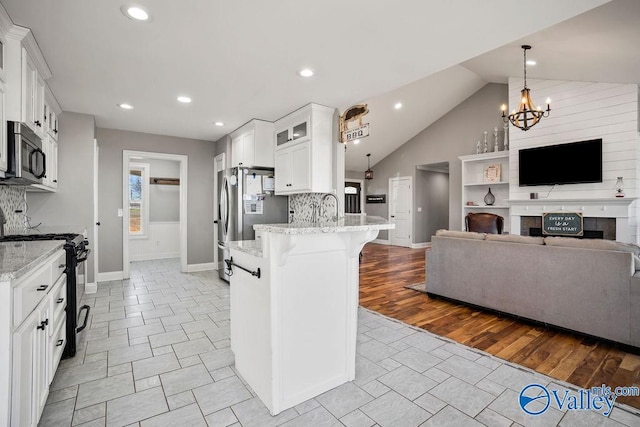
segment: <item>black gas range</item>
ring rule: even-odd
[[[0,242],[38,241],[45,240],[60,240],[65,242],[63,246],[66,253],[66,266],[65,271],[67,279],[66,335],[67,337],[67,343],[63,352],[63,358],[73,357],[76,353],[77,341],[77,334],[83,330],[86,326],[90,309],[88,305],[78,306],[84,294],[84,281],[78,280],[79,272],[79,267],[86,261],[88,256],[91,251],[88,247],[89,243],[83,234],[78,233],[52,232],[54,233],[44,232],[42,233],[37,230],[29,230],[29,232],[24,234],[12,234],[0,237]],[[86,312],[81,326],[78,326],[80,316],[82,311]]]

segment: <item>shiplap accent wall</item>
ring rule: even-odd
[[[509,131],[510,147],[510,182],[509,199],[528,200],[530,192],[537,192],[540,198],[589,200],[614,197],[616,178],[621,175],[624,179],[626,198],[640,197],[639,184],[640,173],[639,90],[636,84],[603,83],[545,80],[528,80],[532,98],[540,107],[546,108],[546,97],[551,98],[551,115],[526,132],[511,126]],[[518,153],[519,149],[588,140],[603,138],[603,182],[599,183],[546,186],[519,187]],[[521,78],[509,78],[509,111],[518,104],[523,83]],[[635,228],[639,214],[638,203],[634,202],[631,206],[630,225]]]

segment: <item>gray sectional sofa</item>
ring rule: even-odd
[[[640,271],[636,271],[636,264],[640,269],[640,250],[637,246],[611,241],[553,237],[536,237],[509,235],[497,235],[441,230],[433,236],[431,250],[426,251],[426,291],[433,296],[440,296],[536,321],[640,348]]]

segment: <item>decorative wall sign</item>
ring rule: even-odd
[[[362,119],[369,111],[366,104],[357,104],[344,111],[340,118],[340,141],[344,143],[369,136],[369,124],[363,124]],[[349,129],[349,124],[357,122],[357,126],[355,128]]]
[[[367,204],[376,203],[386,203],[386,194],[380,194],[378,195],[366,195],[366,202]]]
[[[491,164],[486,167],[484,171],[484,182],[486,183],[501,182],[501,164]]]
[[[583,236],[583,218],[582,213],[576,212],[552,212],[550,213],[543,213],[542,220],[542,231],[543,235],[570,236]]]

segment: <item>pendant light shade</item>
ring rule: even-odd
[[[367,154],[368,162],[368,168],[365,172],[365,179],[368,180],[373,179],[373,172],[370,167],[370,159],[371,153]]]
[[[509,122],[513,125],[525,131],[528,130],[539,122],[541,118],[548,117],[551,110],[550,107],[550,99],[547,99],[547,108],[543,111],[538,105],[537,107],[531,98],[530,90],[527,86],[527,64],[526,51],[532,48],[528,45],[521,45],[524,52],[524,86],[521,92],[521,96],[519,105],[517,111],[514,109],[511,114],[506,115],[507,108],[506,104],[502,106],[502,117],[505,123]]]

